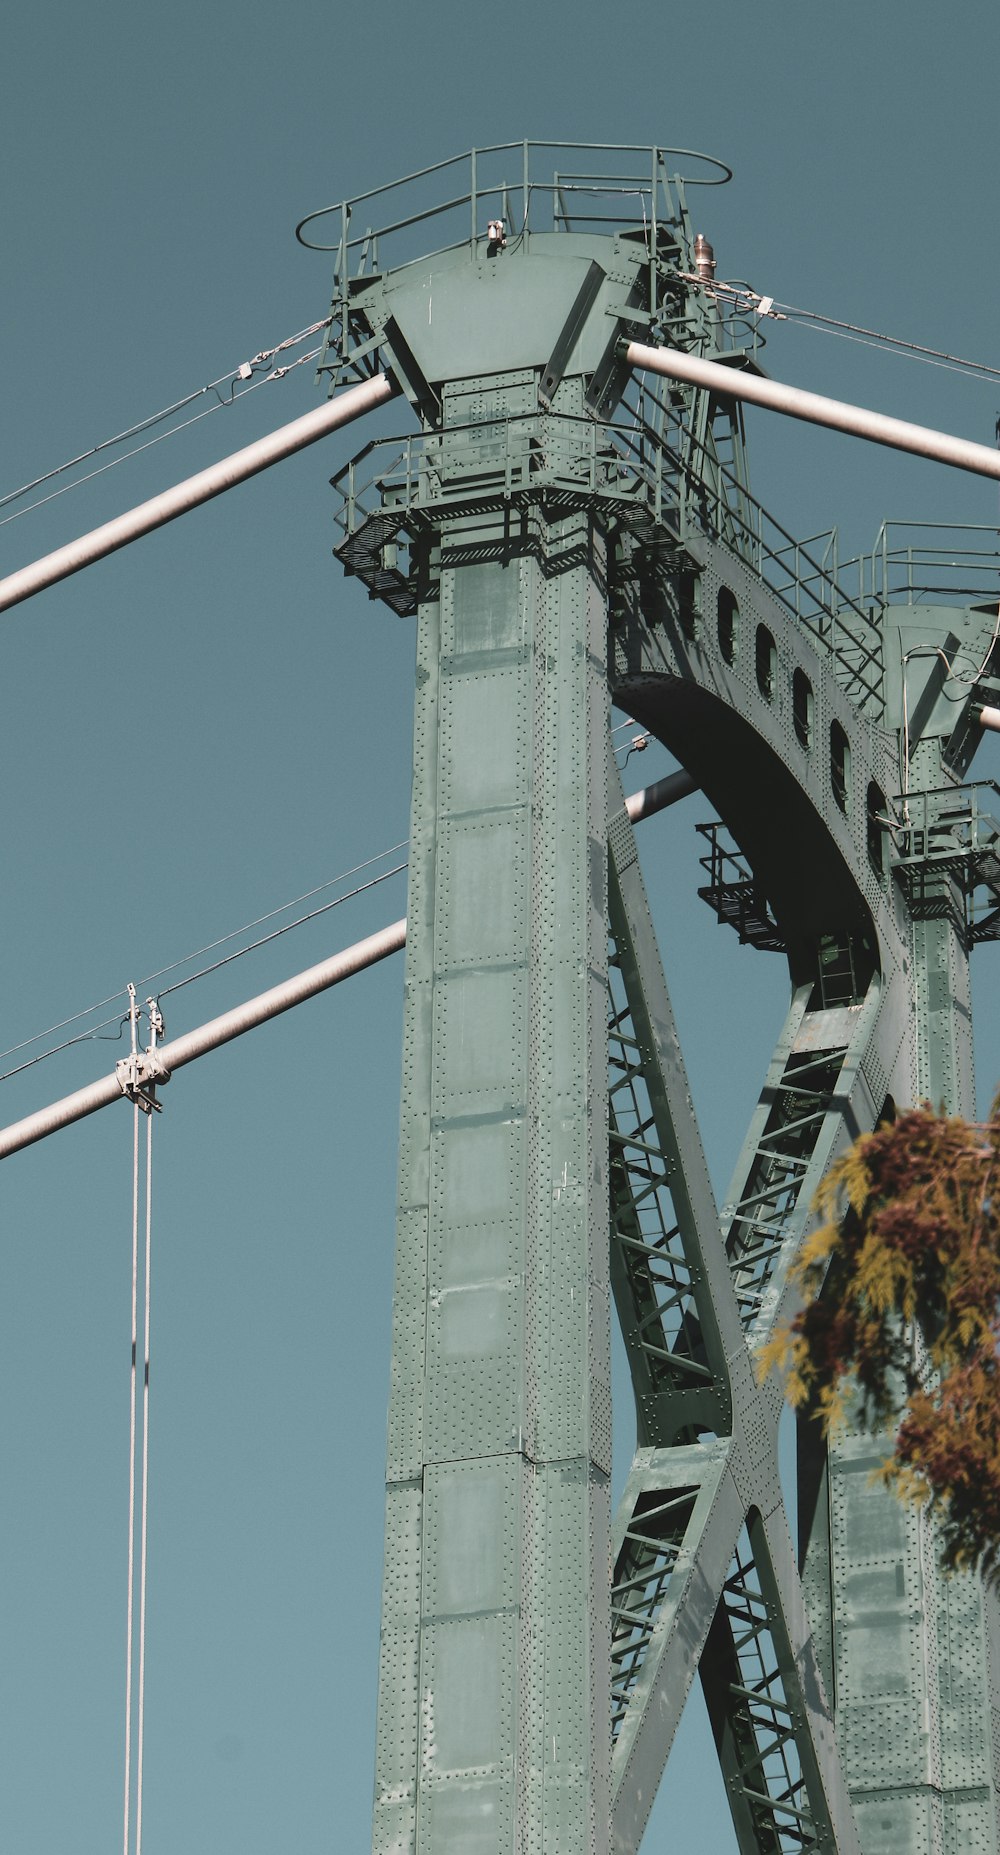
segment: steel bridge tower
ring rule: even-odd
[[[465,156],[304,221],[301,236],[337,253],[332,327],[322,365],[331,388],[389,366],[416,411],[418,430],[369,445],[338,477],[341,562],[417,631],[414,781],[374,1833],[376,1855],[600,1855],[637,1849],[690,1684],[700,1675],[741,1850],[923,1855],[997,1850],[997,1618],[972,1578],[941,1579],[926,1522],[870,1481],[877,1447],[855,1434],[824,1451],[810,1423],[799,1430],[799,1551],[790,1540],[776,1462],[780,1389],[757,1383],[753,1356],[789,1308],[789,1276],[822,1174],[845,1144],[897,1106],[927,1098],[973,1112],[968,955],[1000,923],[1000,834],[966,777],[989,679],[997,597],[941,590],[889,534],[850,580],[774,524],[748,492],[739,409],[725,395],[634,376],[623,357],[628,341],[652,342],[759,373],[757,332],[720,308],[704,243],[693,239],[684,186],[727,177],[715,163],[658,148],[615,150],[524,143]],[[714,1203],[607,725],[613,700],[667,745],[713,807],[703,894],[745,942],[787,956],[792,998],[724,1205]],[[622,1503],[611,1520],[609,1325],[613,1300],[632,1368],[638,1441]],[[979,669],[963,703],[951,702],[940,651]]]

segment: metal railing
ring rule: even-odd
[[[731,170],[712,156],[659,146],[523,141],[478,148],[308,215],[297,228],[297,236],[307,247],[336,254],[331,323],[318,371],[340,376],[358,333],[357,359],[371,346],[353,311],[359,286],[381,274],[465,250],[471,257],[491,251],[490,222],[503,221],[507,256],[527,250],[535,233],[586,234],[608,239],[615,231],[632,239],[648,275],[646,301],[658,303],[657,279],[665,270],[689,271],[695,259],[684,190],[691,185],[720,184],[731,178]],[[709,305],[699,297],[692,311],[700,327],[709,314]],[[313,237],[325,227],[329,238]]]
[[[995,602],[1000,598],[1000,529],[983,525],[887,520],[882,523],[871,551],[842,564],[843,575],[857,576],[857,600],[884,603],[894,600],[908,603],[949,601],[958,596],[964,601]]]
[[[995,849],[1000,839],[1000,822],[986,807],[991,803],[1000,809],[1000,786],[995,781],[983,780],[957,786],[952,785],[897,795],[891,800],[894,816],[889,826],[893,844],[894,864],[937,862]]]
[[[661,228],[678,225],[687,185],[724,184],[732,171],[716,158],[690,150],[644,145],[535,141],[527,139],[470,150],[309,214],[297,227],[297,237],[310,248],[335,253],[338,282],[468,245],[474,248],[483,241],[490,218],[503,218],[509,239],[522,237],[526,231],[605,232],[612,226],[642,227],[654,252]],[[439,244],[429,251],[407,234],[433,223]],[[305,232],[324,220],[333,236],[320,242]],[[671,165],[675,160],[694,165],[696,171],[685,174]]]
[[[661,439],[661,447],[682,476],[681,519],[685,531],[689,520],[739,553],[763,580],[780,603],[828,650],[846,673],[848,692],[878,717],[884,710],[882,638],[870,610],[850,596],[838,575],[837,530],[826,531],[804,543],[795,538],[762,506],[736,475],[689,432],[680,430],[672,445]],[[822,542],[819,555],[811,550]],[[685,456],[674,447],[683,444]]]
[[[334,516],[347,538],[385,502],[415,519],[443,499],[509,498],[557,484],[644,515],[679,546],[702,532],[730,547],[758,573],[778,600],[840,664],[855,700],[879,713],[883,712],[881,636],[868,611],[852,599],[834,576],[835,534],[813,538],[825,545],[817,555],[783,529],[707,445],[700,442],[656,392],[640,385],[627,409],[632,420],[600,422],[583,415],[518,414],[497,423],[487,439],[481,421],[447,427],[446,432],[418,432],[371,442],[331,480],[343,503]],[[469,439],[468,461],[462,459],[462,443]]]
[[[1000,938],[1000,823],[984,806],[1000,799],[1000,786],[990,780],[899,795],[892,801],[901,817],[890,828],[893,844],[892,871],[905,892],[913,919],[947,919],[962,936],[967,951],[984,942]]]

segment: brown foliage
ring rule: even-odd
[[[827,1428],[850,1414],[871,1432],[896,1426],[895,1445],[882,1473],[900,1494],[928,1505],[938,1520],[945,1566],[978,1566],[992,1582],[1000,1581],[1000,1230],[1000,1096],[986,1125],[936,1115],[927,1107],[907,1112],[857,1142],[828,1175],[817,1204],[826,1220],[807,1242],[796,1271],[806,1302],[794,1321],[767,1344],[761,1362],[764,1372],[779,1364],[788,1371],[788,1394],[794,1405],[811,1406]]]

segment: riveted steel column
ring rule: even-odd
[[[873,1478],[885,1453],[881,1439],[851,1432],[832,1439],[825,1467],[814,1458],[804,1506],[808,1539],[807,1584],[817,1591],[830,1578],[837,1731],[864,1855],[997,1855],[997,1764],[996,1601],[973,1575],[947,1577],[940,1571],[937,1533],[917,1507],[904,1504]],[[960,896],[950,871],[930,869],[911,899],[908,1042],[913,1099],[968,1116],[974,1112],[969,964]],[[910,769],[928,787],[942,789],[945,777],[934,733],[917,746]],[[920,794],[913,801],[914,818],[922,818]]]
[[[607,1850],[609,1802],[609,1309],[607,1252],[606,955],[605,603],[599,541],[583,511],[552,520],[533,510],[515,550],[492,519],[449,520],[442,509],[440,596],[421,605],[419,621],[397,1268],[394,1317],[374,1840],[376,1855]]]
[[[993,1730],[997,1707],[996,1678],[990,1668],[990,1631],[995,1628],[995,1602],[972,1575],[946,1577],[939,1571],[937,1534],[917,1508],[903,1505],[873,1478],[884,1453],[877,1439],[849,1434],[836,1439],[829,1450],[828,1489],[821,1488],[816,1520],[830,1541],[837,1727],[864,1855],[960,1855],[969,1848],[991,1855],[998,1849]],[[972,1113],[968,963],[956,924],[944,917],[913,922],[913,1023],[916,1100],[928,1098],[954,1112]]]
[[[943,1855],[963,1855],[972,1848],[991,1855],[999,1848],[997,1787],[1000,1776],[997,1759],[1000,1695],[997,1688],[998,1608],[996,1596],[984,1590],[977,1576],[944,1577],[937,1568],[938,1541],[933,1529],[925,1526],[934,1571],[926,1586],[926,1627],[931,1665],[929,1712],[938,1732],[937,1754]],[[917,1026],[918,1096],[970,1117],[976,1108],[973,1078],[969,958],[955,907],[938,919],[913,921],[914,981]]]

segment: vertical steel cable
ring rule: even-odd
[[[131,1839],[133,1688],[137,1688],[135,1711],[135,1855],[141,1855],[142,1840],[148,1487],[151,1222],[152,1199],[152,1104],[146,1104],[137,1088],[135,1064],[138,1052],[138,1014],[135,985],[128,983],[133,1110],[132,1244],[129,1523],[127,1598],[123,1855],[130,1855]],[[139,1234],[140,1112],[146,1111],[147,1129],[145,1164],[145,1235],[143,1273],[143,1386],[141,1441],[138,1469],[141,1479],[139,1527],[139,1590],[137,1659],[134,1623],[135,1601],[136,1483]],[[152,1049],[163,1021],[151,1000]]]
[[[139,1127],[140,1109],[136,1101],[133,1112],[132,1243],[131,1272],[131,1344],[129,1454],[129,1496],[126,1657],[123,1855],[129,1855],[130,1809],[134,1578],[135,1489],[138,1236],[139,1184]],[[129,1011],[131,1051],[134,1058],[137,1051],[137,1020],[135,988],[129,985]]]
[[[151,1206],[152,1144],[152,1111],[147,1111],[146,1172],[146,1212],[144,1278],[144,1365],[141,1474],[140,1602],[139,1611],[137,1746],[136,1809],[136,1855],[141,1855],[144,1727],[144,1697],[147,1567],[148,1454],[149,1414]]]

